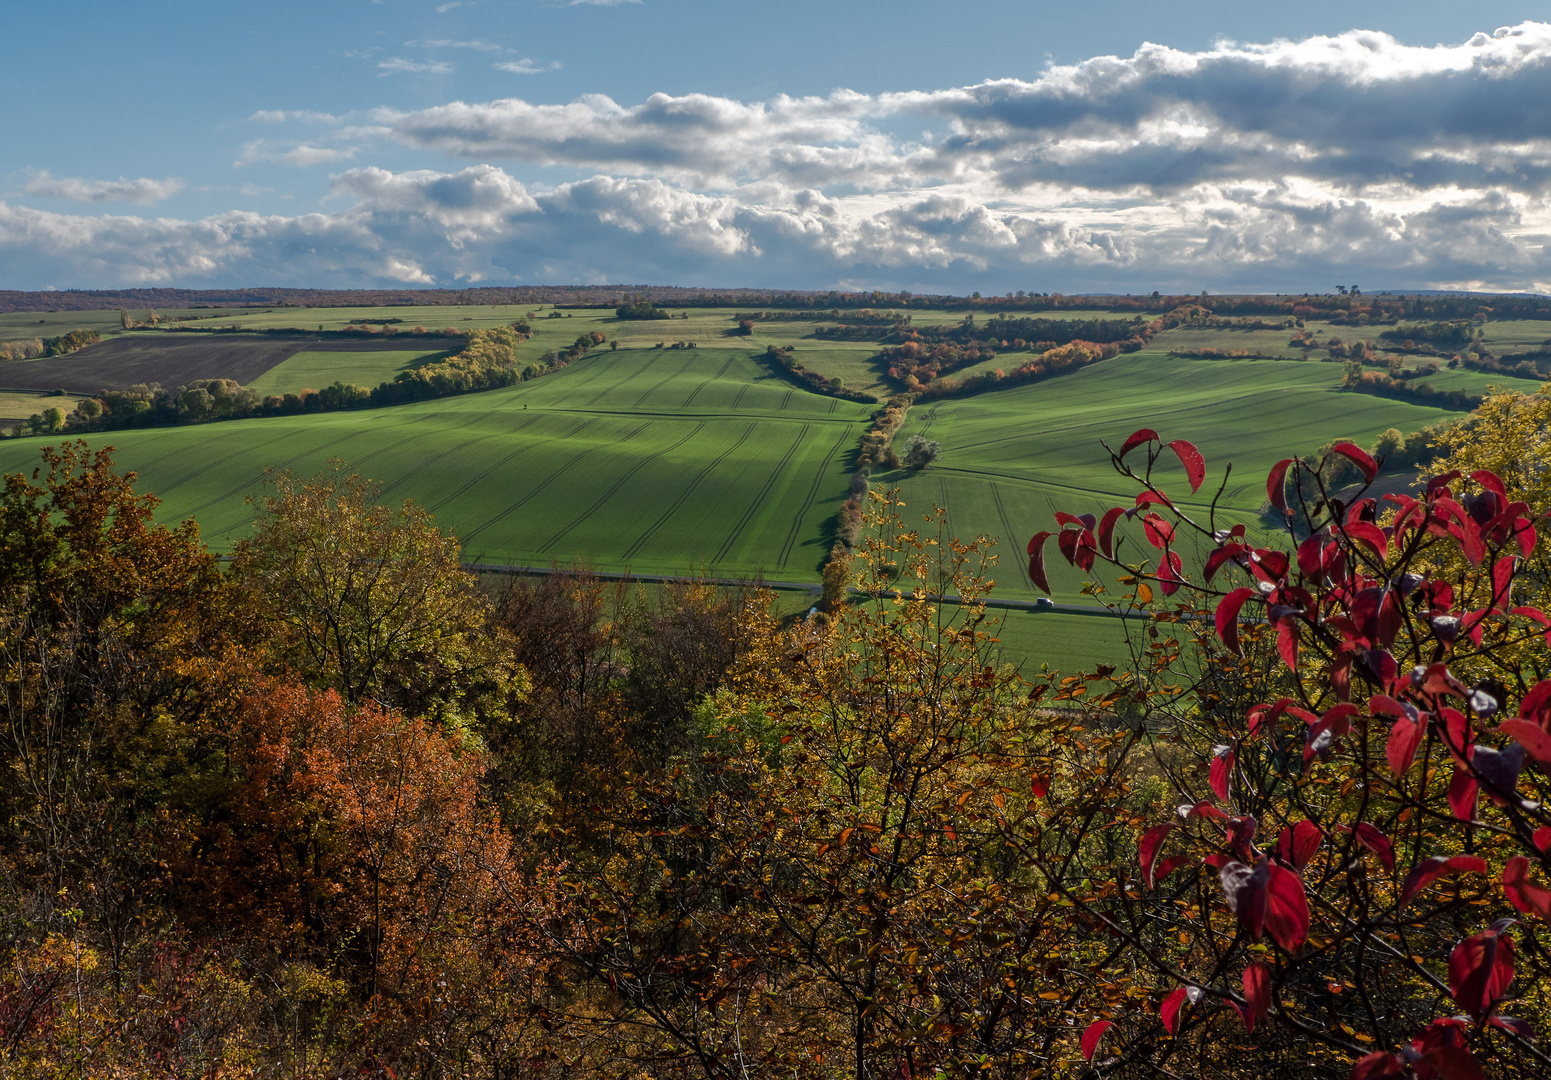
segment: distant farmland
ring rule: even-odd
[[[22,390],[57,390],[89,394],[104,389],[123,389],[139,383],[158,383],[169,389],[196,380],[225,378],[248,386],[298,352],[354,353],[411,350],[425,353],[460,348],[462,339],[416,335],[365,341],[233,334],[177,334],[147,333],[113,338],[63,357],[0,364],[0,388]]]
[[[384,484],[389,499],[414,498],[463,539],[467,560],[528,567],[583,558],[602,569],[674,574],[704,565],[725,574],[813,584],[834,537],[834,516],[846,496],[853,452],[875,409],[798,387],[762,355],[768,345],[787,348],[810,370],[883,398],[896,392],[878,341],[818,339],[818,328],[838,321],[827,313],[757,322],[745,336],[726,309],[676,311],[674,319],[626,322],[606,310],[555,311],[522,307],[283,310],[234,314],[221,320],[254,328],[357,324],[384,316],[467,330],[530,318],[536,334],[518,347],[517,364],[527,365],[595,330],[619,348],[600,347],[570,366],[513,387],[388,408],[122,431],[94,436],[140,475],[140,489],[161,495],[166,522],[194,515],[211,544],[224,549],[242,535],[252,514],[244,504],[269,465],[310,474],[335,457]],[[895,443],[917,433],[941,443],[941,459],[922,473],[874,469],[873,490],[899,485],[912,515],[942,504],[957,536],[989,535],[999,541],[998,595],[1028,598],[1021,553],[1028,535],[1051,524],[1054,509],[1094,510],[1125,497],[1101,447],[1144,425],[1199,444],[1214,473],[1193,507],[1201,507],[1231,459],[1235,469],[1223,501],[1236,520],[1255,520],[1270,462],[1344,436],[1369,446],[1387,427],[1409,432],[1463,413],[1340,389],[1344,367],[1327,356],[1329,338],[1376,339],[1378,331],[1307,321],[1317,347],[1294,347],[1289,330],[1185,326],[1159,334],[1143,348],[1043,382],[916,403]],[[234,377],[266,395],[342,382],[372,385],[462,339],[380,335],[370,340],[134,334],[59,360],[0,365],[0,386],[20,386],[12,372],[89,370],[76,387]],[[1009,615],[1008,643],[1023,650],[1044,635],[1081,631],[1084,651],[1109,631],[1086,616]],[[1534,391],[1540,382],[1456,366],[1429,376],[1434,386],[1480,394],[1490,384]],[[1503,354],[1551,339],[1551,323],[1483,323],[1483,340]],[[0,469],[31,468],[42,441],[0,441]],[[996,343],[996,354],[952,376],[1017,367],[1033,354]],[[1052,559],[1058,601],[1084,604],[1079,576]],[[1279,359],[1194,359],[1169,352],[1238,348]],[[913,327],[961,323],[960,312],[911,310]],[[18,399],[16,407],[34,409],[71,399]],[[70,389],[55,373],[30,385]]]

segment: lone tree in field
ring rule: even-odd
[[[940,449],[939,443],[935,441],[929,441],[919,435],[911,435],[906,443],[906,452],[903,458],[903,466],[912,470],[920,470],[937,459]]]

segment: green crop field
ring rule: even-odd
[[[1020,596],[1033,594],[1022,568],[1024,542],[1036,531],[1054,528],[1053,511],[1098,512],[1132,498],[1136,490],[1112,471],[1099,439],[1116,446],[1134,429],[1152,426],[1166,439],[1183,438],[1196,443],[1208,460],[1209,475],[1200,497],[1190,498],[1181,470],[1170,456],[1159,479],[1180,504],[1199,511],[1222,480],[1222,467],[1231,460],[1235,467],[1221,502],[1233,519],[1255,522],[1269,466],[1288,453],[1307,453],[1336,438],[1347,437],[1369,446],[1389,426],[1408,432],[1460,414],[1336,389],[1331,364],[1247,360],[1203,361],[1174,358],[1147,351],[1117,357],[1074,374],[1023,387],[965,398],[917,404],[895,444],[917,433],[941,443],[940,462],[920,473],[876,473],[874,489],[896,483],[911,511],[945,506],[952,531],[963,539],[982,533],[1001,541],[1000,593]],[[1059,601],[1080,601],[1081,577],[1059,558],[1051,544],[1051,582]]]
[[[140,488],[163,497],[162,520],[195,516],[212,545],[226,547],[241,535],[252,514],[244,504],[268,465],[310,475],[332,457],[384,483],[390,499],[414,498],[461,537],[469,561],[541,566],[583,555],[603,568],[676,573],[704,564],[724,571],[812,581],[827,547],[823,530],[847,490],[843,456],[857,441],[869,412],[868,407],[807,393],[769,375],[739,350],[600,352],[554,375],[502,390],[386,409],[111,433],[94,441],[116,445],[118,462],[140,474]],[[0,468],[10,472],[32,465],[38,440],[0,443]]]
[[[280,395],[328,386],[336,381],[372,388],[385,381],[391,381],[398,373],[447,356],[446,351],[384,351],[380,352],[299,352],[269,370],[249,384],[250,388],[263,395]]]

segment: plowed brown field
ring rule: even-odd
[[[406,335],[357,340],[227,334],[120,336],[63,357],[0,364],[0,389],[27,390],[59,390],[89,394],[105,389],[123,389],[138,383],[158,383],[168,390],[195,380],[225,378],[246,385],[297,352],[359,352],[455,350],[462,347],[463,339],[426,335]]]

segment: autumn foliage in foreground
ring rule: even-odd
[[[902,1080],[918,1077],[1540,1077],[1551,1073],[1539,1040],[1551,1019],[1543,935],[1548,916],[1546,767],[1551,756],[1551,579],[1542,556],[1551,474],[1537,465],[1551,400],[1504,397],[1449,447],[1444,477],[1386,502],[1326,491],[1324,462],[1284,461],[1268,489],[1273,517],[1292,509],[1286,543],[1197,507],[1208,465],[1189,443],[1138,431],[1113,456],[1138,498],[1103,515],[1065,515],[1032,545],[1031,575],[1042,584],[1045,541],[1082,570],[1134,649],[1130,667],[1026,680],[1001,663],[987,597],[997,565],[989,541],[948,536],[945,517],[875,494],[852,562],[856,598],[825,617],[777,618],[769,592],[686,582],[649,595],[573,569],[534,579],[480,584],[460,568],[457,544],[414,504],[386,505],[375,486],[334,468],[306,481],[280,473],[255,505],[255,528],[224,571],[190,525],[168,530],[107,455],[67,445],[0,491],[0,812],[0,1071],[8,1076],[617,1077]],[[1347,443],[1335,449],[1371,477],[1374,463]]]
[[[1243,1025],[1237,1039],[1255,1046],[1300,1041],[1310,1053],[1349,1054],[1352,1077],[1479,1078],[1487,1066],[1547,1075],[1545,926],[1551,917],[1551,784],[1551,682],[1542,682],[1551,617],[1532,603],[1547,586],[1535,555],[1541,518],[1491,470],[1451,471],[1427,480],[1417,494],[1338,498],[1317,482],[1322,463],[1286,459],[1271,469],[1266,494],[1275,514],[1301,512],[1319,527],[1286,546],[1264,546],[1243,527],[1187,511],[1159,483],[1161,468],[1176,458],[1192,496],[1203,486],[1207,466],[1193,445],[1143,429],[1111,455],[1140,489],[1134,503],[1097,516],[1057,514],[1059,552],[1084,572],[1103,562],[1121,570],[1132,610],[1152,592],[1191,599],[1157,620],[1191,620],[1226,653],[1202,673],[1203,693],[1187,722],[1197,760],[1170,753],[1181,729],[1154,736],[1158,715],[1137,724],[1132,749],[1158,761],[1178,809],[1145,829],[1123,903],[1078,905],[1147,972],[1159,998],[1151,1015],[1127,1009],[1092,1018],[1082,1039],[1084,1059],[1112,1067],[1161,1068],[1192,1041],[1192,1029]],[[1313,473],[1319,506],[1288,507],[1299,469]],[[1354,444],[1333,447],[1373,481],[1377,464]],[[1044,532],[1031,540],[1029,573],[1045,586]],[[1141,561],[1126,560],[1121,525],[1142,539]]]

